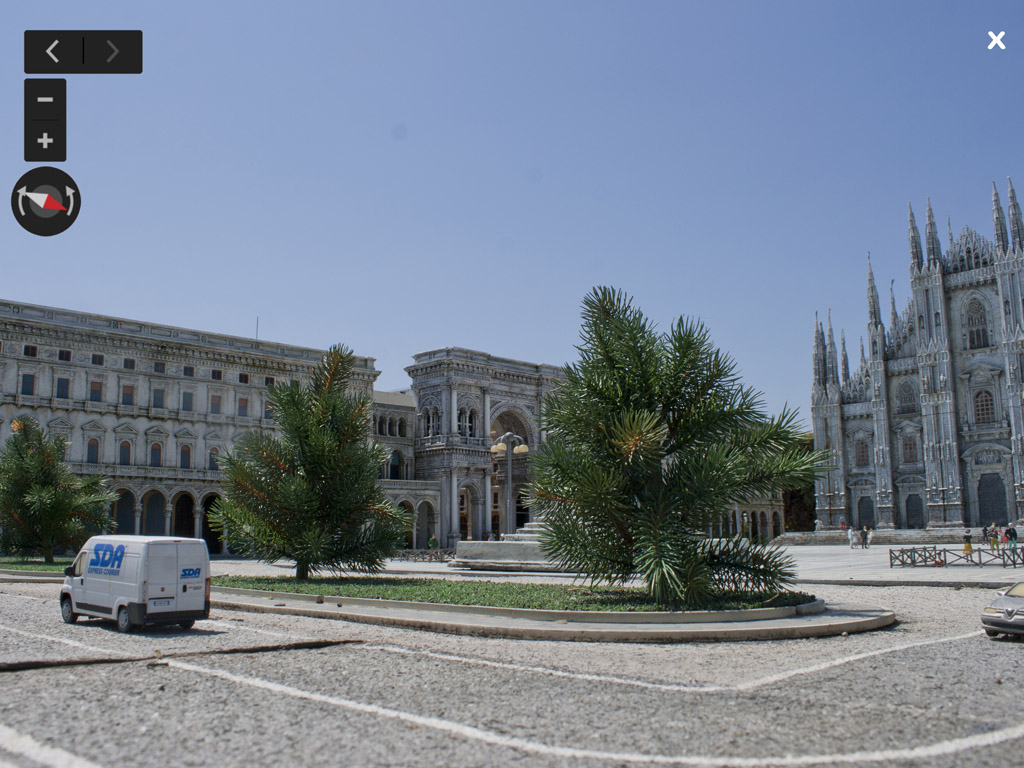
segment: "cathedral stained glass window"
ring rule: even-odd
[[[995,420],[994,402],[991,393],[986,390],[982,390],[977,393],[974,398],[974,405],[975,421],[980,424],[993,423]]]

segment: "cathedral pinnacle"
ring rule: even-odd
[[[849,365],[845,341],[845,332],[841,330],[841,354],[842,376],[842,382],[844,386],[848,383],[850,378]]]
[[[993,182],[993,216],[995,240],[1005,255],[1009,252],[1009,243],[1005,216],[1000,201],[995,182]]]
[[[891,324],[890,329],[894,334],[898,323],[898,314],[896,309],[894,293],[894,280],[891,280],[890,287],[891,318]]]
[[[814,385],[824,385],[826,378],[825,347],[823,330],[816,311],[815,316],[815,334],[813,360]]]
[[[1018,251],[1024,248],[1024,221],[1022,218],[1021,208],[1017,201],[1014,188],[1011,180],[1008,176],[1009,188],[1009,195],[1008,204],[1010,219],[1010,232],[1012,236],[1012,243],[1014,251]]]
[[[874,279],[870,261],[870,253],[868,253],[867,262],[868,260],[868,292],[867,294],[869,306],[869,321],[872,326],[881,325],[879,299]]]
[[[828,340],[827,355],[827,380],[829,384],[839,384],[838,374],[837,353],[831,320],[831,314],[829,308],[828,317],[828,325],[827,336]]]
[[[915,219],[911,204],[908,201],[909,217],[909,230],[908,234],[910,246],[912,265],[919,270],[923,267],[922,249],[920,235]]]
[[[929,197],[927,203],[926,242],[926,248],[929,267],[938,264],[942,254],[937,234],[937,230],[933,213]]]

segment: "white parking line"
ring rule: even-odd
[[[255,677],[239,675],[224,670],[200,666],[172,659],[169,666],[284,695],[429,728],[457,737],[534,754],[572,759],[588,759],[624,763],[669,764],[711,768],[718,765],[727,768],[759,768],[867,763],[904,761],[938,757],[995,745],[1024,737],[1024,724],[976,735],[913,748],[829,754],[754,758],[682,755],[665,755],[607,751],[558,746],[510,736],[445,719],[421,715],[304,690]]]
[[[38,742],[31,737],[0,724],[0,749],[25,757],[37,763],[55,768],[101,768],[97,764],[59,748],[45,745]],[[0,765],[5,768],[11,764],[0,761]]]
[[[38,639],[46,640],[78,648],[100,652],[113,655],[120,654],[120,651],[111,650],[85,644],[77,641],[34,633],[29,632],[0,624],[0,630]]]
[[[289,638],[296,640],[312,640],[317,639],[310,636],[296,634],[294,633],[278,632],[251,627],[243,624],[234,622],[209,619],[211,620],[202,620],[202,623],[212,625],[233,629],[237,629],[270,636]]]
[[[624,685],[662,691],[708,693],[735,691],[747,691],[773,684],[794,677],[809,674],[872,657],[904,650],[965,639],[981,635],[982,630],[966,634],[905,644],[863,653],[788,671],[733,686],[669,684],[615,676],[573,672],[540,666],[524,665],[445,653],[408,648],[392,645],[371,645],[353,646],[353,650],[376,650],[405,655],[420,655],[441,660],[452,661],[474,665],[506,669],[518,672],[530,672],[564,678]]]
[[[886,762],[917,760],[955,754],[969,750],[993,746],[1024,737],[1024,723],[967,737],[912,748],[844,753],[756,758],[650,754],[606,751],[558,746],[505,735],[462,723],[393,709],[304,690],[259,678],[235,674],[224,670],[196,665],[175,659],[167,659],[168,666],[284,695],[426,727],[457,737],[530,753],[574,759],[589,759],[626,763],[671,764],[704,767],[722,766],[726,768],[763,768]],[[39,744],[30,738],[0,726],[0,747],[28,756],[26,749],[38,749],[44,764],[72,768],[96,768],[93,764],[68,753]],[[967,635],[917,643],[860,655],[868,656],[975,636],[977,632]],[[19,634],[71,644],[96,651],[109,652],[104,649],[13,629]],[[856,657],[849,657],[839,663],[847,663]],[[59,757],[66,762],[49,762]]]

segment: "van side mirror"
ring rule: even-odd
[[[64,575],[70,577],[74,575],[74,570],[73,566],[67,566],[64,570]]]

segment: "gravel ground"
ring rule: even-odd
[[[784,759],[786,755],[836,755],[872,750],[905,750],[1022,725],[1020,682],[1024,664],[1024,642],[992,641],[980,633],[979,612],[992,596],[989,590],[898,587],[810,587],[827,601],[874,604],[894,609],[901,622],[891,629],[846,637],[786,641],[673,645],[586,644],[473,638],[305,618],[219,611],[191,631],[153,629],[125,636],[98,620],[63,625],[57,607],[58,585],[2,584],[0,588],[0,662],[150,656],[149,660],[0,673],[0,725],[99,764],[264,765],[477,765],[612,766],[631,764],[622,754],[682,757],[681,765],[703,755],[711,766],[732,757]],[[882,755],[846,763],[851,765],[1018,766],[1024,738],[938,754]],[[261,651],[256,648],[311,639],[355,642],[314,649]],[[0,736],[0,765],[57,764],[13,752]],[[715,686],[714,691],[685,690],[691,686]],[[609,757],[587,754],[587,750],[621,754]],[[762,685],[767,677],[794,674]]]

